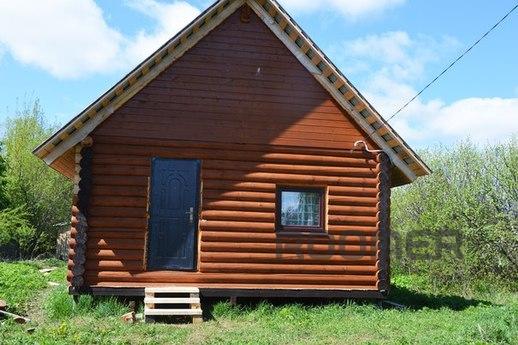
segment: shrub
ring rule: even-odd
[[[31,225],[28,220],[28,215],[24,210],[23,206],[13,209],[6,209],[0,212],[0,246],[5,247],[11,245],[15,248],[18,257],[24,257],[28,254],[29,248],[36,231]]]
[[[397,271],[426,274],[437,285],[466,287],[478,280],[498,278],[512,284],[518,272],[518,141],[515,137],[509,143],[479,148],[468,141],[451,148],[442,147],[438,149],[425,151],[420,154],[431,166],[433,173],[429,176],[419,179],[415,183],[394,190],[392,202],[392,225],[398,245],[393,251],[393,268]],[[437,250],[438,241],[448,244],[443,250]],[[460,251],[455,249],[458,243]],[[403,250],[406,255],[400,255]]]
[[[2,156],[5,161],[4,177],[0,179],[2,191],[0,195],[4,195],[10,208],[18,211],[4,214],[4,218],[10,215],[15,216],[23,214],[22,218],[26,220],[22,229],[17,232],[10,231],[11,239],[19,248],[24,258],[31,258],[41,254],[53,253],[58,232],[58,225],[69,221],[71,193],[71,182],[50,168],[42,161],[32,154],[32,150],[50,135],[53,129],[43,123],[43,113],[37,101],[30,105],[26,105],[13,119],[8,119],[5,133],[3,139]],[[20,217],[12,219],[11,223],[19,221]]]

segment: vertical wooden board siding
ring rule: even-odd
[[[355,141],[366,140],[365,136],[288,50],[254,14],[249,23],[242,23],[236,12],[114,114],[93,132],[92,188],[91,193],[87,261],[85,277],[90,285],[180,283],[208,286],[306,287],[376,289],[378,223],[377,206],[379,163],[376,155],[350,151]],[[202,163],[202,196],[199,231],[199,260],[197,272],[146,271],[144,262],[147,227],[148,182],[151,158],[155,157],[200,159]],[[278,235],[275,230],[275,185],[328,186],[328,224],[325,236],[305,235]]]
[[[75,155],[75,151],[73,147],[57,159],[51,164],[51,167],[62,174],[67,177],[71,180],[73,180],[75,171],[75,161],[74,157]]]

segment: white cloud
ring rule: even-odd
[[[382,74],[392,79],[401,80],[411,80],[420,78],[424,73],[426,65],[432,62],[437,61],[439,57],[438,52],[450,49],[458,45],[457,41],[450,37],[444,37],[440,40],[435,40],[427,36],[420,35],[415,38],[411,38],[405,31],[394,31],[376,35],[371,35],[346,42],[340,47],[340,54],[344,54],[348,58],[347,62],[353,66],[363,63],[363,71],[369,71],[373,68],[377,70],[376,74]],[[353,73],[357,72],[354,68],[349,71]]]
[[[501,142],[518,133],[518,98],[471,98],[461,99],[449,104],[438,99],[426,102],[416,101],[391,122],[392,126],[406,139],[415,145],[424,146],[435,143],[453,143],[468,137],[477,143],[482,144],[489,142]],[[374,102],[379,102],[378,109],[383,110],[383,103],[374,96]]]
[[[184,1],[175,1],[171,3],[164,3],[153,0],[133,1],[128,2],[132,7],[153,18],[157,24],[152,32],[142,31],[134,37],[127,37],[107,23],[99,6],[92,0],[40,0],[36,1],[26,0],[17,1],[1,1],[0,6],[0,45],[19,62],[40,68],[59,78],[76,78],[95,73],[108,73],[117,70],[125,70],[139,62],[165,42],[199,14],[199,10]]]
[[[312,0],[280,0],[279,2],[289,10],[296,11],[309,11],[325,9],[333,11],[337,11],[344,15],[350,19],[356,19],[354,18],[370,14],[378,13],[388,8],[403,4],[407,0],[322,0],[318,1]]]
[[[141,30],[128,46],[127,49],[128,58],[133,61],[139,61],[148,56],[172,37],[187,25],[200,14],[200,10],[184,1],[177,1],[168,4],[159,2],[152,0],[127,0],[129,6],[150,17],[157,21],[156,28],[152,31]]]
[[[104,20],[102,10],[91,0],[78,0],[72,1],[64,0],[42,1],[19,0],[17,1],[2,1],[0,5],[0,40],[8,52],[17,60],[26,64],[34,65],[45,70],[58,77],[75,77],[88,73],[105,70],[120,52],[120,46],[124,39],[122,35],[108,26]]]
[[[470,98],[460,100],[439,109],[440,110],[435,116],[430,119],[431,128],[445,136],[454,137],[461,135],[470,137],[475,140],[488,141],[499,141],[510,137],[514,134],[518,133],[518,98],[507,99],[499,98]]]
[[[340,52],[345,58],[340,62],[345,65],[344,70],[359,78],[364,94],[387,119],[406,102],[412,98],[418,91],[412,84],[422,85],[431,77],[425,73],[428,66],[440,60],[439,52],[448,52],[449,56],[460,45],[453,39],[448,37],[438,40],[425,36],[419,35],[412,37],[405,32],[398,31],[364,37],[340,45]],[[392,126],[407,140],[413,145],[422,146],[440,142],[449,143],[468,137],[481,144],[491,141],[500,141],[505,140],[518,132],[518,98],[473,98],[461,99],[448,104],[440,99],[424,101],[419,97],[391,121]],[[358,61],[362,62],[362,69],[347,68],[347,66],[358,66]],[[334,47],[335,55],[339,55]],[[441,84],[436,84],[436,89]]]

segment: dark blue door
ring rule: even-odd
[[[195,255],[198,218],[199,180],[200,162],[196,160],[182,160],[154,158],[152,164],[151,188],[149,214],[149,232],[148,269],[195,270]]]

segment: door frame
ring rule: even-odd
[[[180,158],[168,157],[154,156],[150,158],[150,175],[148,176],[147,193],[146,214],[147,218],[146,227],[143,266],[144,271],[149,272],[157,271],[180,272],[198,272],[200,264],[199,260],[200,244],[200,221],[202,198],[202,181],[201,176],[202,164],[202,160],[197,158]],[[150,214],[152,189],[154,180],[153,177],[153,162],[157,160],[192,161],[197,163],[195,197],[195,204],[193,213],[195,218],[194,221],[194,232],[193,255],[193,269],[155,269],[149,267],[149,258],[150,252],[149,248],[150,244],[151,218]]]

